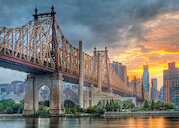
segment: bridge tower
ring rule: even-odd
[[[58,65],[58,54],[59,45],[57,42],[56,27],[54,21],[55,23],[55,13],[53,4],[51,8],[51,13],[46,13],[38,14],[37,9],[38,8],[35,8],[34,21],[35,19],[34,25],[36,25],[36,24],[41,17],[52,17],[52,27],[51,51],[51,56],[55,63],[55,67],[56,71],[54,73],[44,74],[30,74],[27,76],[26,83],[26,88],[25,99],[23,115],[30,115],[34,114],[38,112],[39,98],[39,89],[44,85],[48,86],[48,87],[50,90],[50,113],[54,115],[62,114],[63,112],[63,76],[61,72],[59,72]]]

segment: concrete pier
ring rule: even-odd
[[[98,88],[101,93],[101,66],[100,53],[98,53],[98,66],[97,70],[98,84]]]
[[[83,109],[83,88],[84,84],[83,77],[83,54],[82,45],[82,41],[79,41],[79,85],[78,96],[79,104]]]
[[[30,74],[27,76],[26,83],[26,89],[24,105],[24,109],[23,114],[26,115],[30,115],[38,113],[39,103],[39,90],[42,86],[46,85],[49,88],[50,92],[50,112],[52,115],[56,115],[64,113],[63,112],[63,78],[62,73],[54,73],[50,74],[39,75],[35,74]]]

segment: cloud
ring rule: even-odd
[[[111,60],[116,60],[122,62],[128,66],[129,72],[138,71],[142,72],[142,65],[146,63],[146,59],[151,65],[151,69],[159,68],[162,69],[160,63],[165,64],[170,61],[174,61],[179,62],[178,54],[179,44],[179,8],[178,10],[179,1],[177,0],[129,0],[59,0],[38,0],[0,0],[0,17],[4,17],[0,21],[0,26],[14,27],[23,25],[33,18],[32,16],[35,5],[37,5],[39,12],[49,12],[52,1],[54,4],[56,13],[56,19],[66,37],[72,45],[78,47],[78,41],[83,39],[85,51],[92,54],[93,47],[97,46],[97,49],[101,49],[108,45],[109,48],[109,53]]]

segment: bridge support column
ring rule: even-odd
[[[98,86],[100,93],[102,89],[101,88],[101,66],[100,53],[98,53],[98,65],[97,72],[98,82]]]
[[[25,98],[24,109],[23,114],[26,115],[31,115],[37,113],[38,113],[39,103],[39,90],[42,86],[47,85],[50,91],[50,112],[53,116],[54,115],[62,114],[64,109],[63,105],[63,78],[62,73],[53,73],[51,74],[43,74],[45,75],[32,74],[34,75],[30,74],[28,75],[26,81],[26,87]]]
[[[27,77],[26,82],[26,89],[24,103],[24,107],[23,114],[26,115],[30,115],[34,114],[34,79],[32,75],[30,73]]]
[[[83,88],[84,84],[83,77],[83,54],[82,45],[82,41],[79,41],[79,83],[78,94],[78,98],[80,107],[84,108],[83,107]]]
[[[62,114],[63,112],[63,108],[64,110],[63,105],[63,77],[61,73],[56,73],[58,74],[54,74],[51,79],[52,79],[51,91],[50,95],[51,93],[50,98],[50,113],[54,115]]]

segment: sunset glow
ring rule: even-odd
[[[168,67],[168,62],[176,62],[176,66],[179,67],[179,17],[179,13],[174,13],[176,14],[168,14],[162,15],[157,18],[147,22],[148,23],[144,24],[145,29],[149,29],[148,30],[144,35],[145,40],[137,41],[137,38],[134,44],[133,42],[130,48],[129,46],[125,51],[119,48],[114,48],[117,49],[113,51],[121,51],[122,52],[118,55],[111,51],[111,55],[114,54],[116,55],[112,57],[112,60],[122,62],[122,63],[127,65],[129,78],[131,78],[131,76],[136,75],[141,78],[142,77],[143,69],[143,65],[148,64],[149,66],[150,79],[153,78],[157,78],[158,80],[158,90],[160,89],[163,83],[163,70],[166,70]]]

